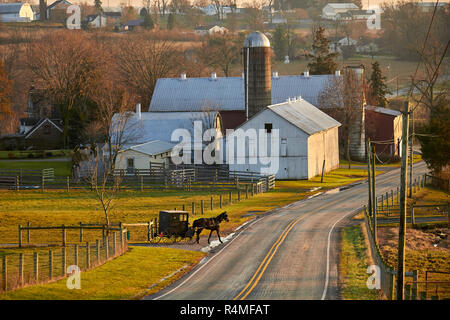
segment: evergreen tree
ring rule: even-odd
[[[337,68],[337,64],[334,60],[338,54],[337,52],[331,53],[329,51],[329,46],[330,42],[325,36],[325,29],[322,27],[320,25],[314,34],[313,46],[312,44],[313,54],[309,55],[313,61],[307,64],[311,74],[333,74]]]
[[[422,157],[432,171],[437,177],[441,173],[442,169],[450,165],[450,106],[448,98],[444,96],[441,96],[434,107],[431,111],[429,123],[419,129],[420,134],[416,136],[420,142],[421,146]]]
[[[173,13],[170,13],[168,17],[167,24],[167,29],[172,30],[175,26],[175,17]]]
[[[371,76],[369,80],[370,96],[370,103],[377,105],[384,108],[387,104],[386,94],[390,94],[391,93],[388,88],[385,82],[386,77],[382,76],[381,70],[378,61],[375,61],[372,65],[372,72]]]
[[[144,17],[144,20],[143,25],[145,29],[153,29],[154,27],[154,23],[152,18],[150,14],[147,13]]]
[[[288,51],[288,43],[287,30],[284,25],[280,24],[278,24],[275,29],[274,33],[273,34],[273,49],[275,53],[275,59],[281,61],[283,61]]]

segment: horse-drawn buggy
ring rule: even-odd
[[[183,240],[187,241],[191,241],[194,235],[194,229],[191,227],[189,227],[189,213],[186,211],[180,211],[170,210],[168,211],[160,211],[159,216],[159,221],[158,226],[153,235],[153,242],[160,242],[164,238],[172,242],[178,242]]]
[[[152,242],[157,243],[164,239],[169,242],[173,243],[182,241],[192,243],[196,241],[198,244],[200,232],[204,229],[210,230],[210,234],[208,240],[209,243],[212,232],[216,230],[220,243],[221,241],[219,231],[219,225],[224,220],[229,221],[226,212],[223,212],[216,217],[210,218],[202,218],[195,220],[191,226],[189,226],[189,213],[186,211],[168,210],[170,211],[160,211],[159,216],[159,222],[153,234]],[[198,236],[194,239],[195,232]]]

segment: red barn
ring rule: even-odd
[[[402,114],[398,111],[380,107],[372,106],[365,106],[365,126],[366,138],[370,138],[372,142],[379,142],[374,144],[376,149],[377,154],[381,154],[387,156],[399,156],[401,153],[402,120]]]

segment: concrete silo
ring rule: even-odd
[[[243,51],[244,69],[245,96],[246,114],[247,120],[265,107],[271,104],[271,62],[270,58],[271,54],[270,47],[270,43],[267,37],[262,32],[253,32],[245,39]]]

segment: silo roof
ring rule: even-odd
[[[252,33],[248,35],[244,42],[244,46],[245,48],[254,47],[270,47],[270,42],[268,38],[262,33],[258,31]]]

